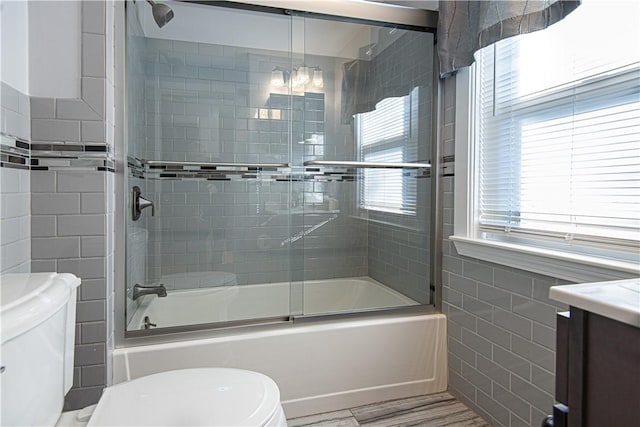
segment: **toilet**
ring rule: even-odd
[[[75,328],[75,310],[76,292],[81,280],[71,274],[34,273],[1,275],[1,297],[0,318],[2,347],[0,363],[1,387],[1,414],[0,425],[87,426],[286,426],[286,420],[280,401],[279,389],[273,380],[260,373],[240,369],[222,368],[200,368],[176,370],[158,373],[107,387],[98,403],[81,410],[62,413],[64,396],[72,387]]]

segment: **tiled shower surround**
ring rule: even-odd
[[[235,273],[239,284],[268,283],[369,275],[419,301],[428,302],[428,211],[430,178],[420,179],[420,218],[409,222],[386,214],[369,215],[370,221],[362,218],[357,206],[358,180],[288,180],[290,175],[303,174],[302,161],[307,160],[352,160],[357,157],[353,125],[341,123],[340,89],[344,59],[316,56],[292,57],[287,53],[190,42],[143,38],[137,24],[130,22],[129,61],[129,78],[137,83],[129,95],[130,157],[143,160],[258,163],[291,163],[292,169],[260,172],[252,179],[233,178],[229,181],[201,178],[182,178],[147,170],[145,180],[130,176],[132,185],[139,185],[145,198],[155,201],[155,217],[147,208],[138,222],[128,222],[132,230],[146,229],[148,234],[148,254],[142,267],[138,256],[134,264],[147,272],[145,281],[151,283],[167,282],[170,287],[189,288],[208,284],[168,281],[167,275],[201,271],[226,271]],[[324,87],[320,90],[285,95],[269,86],[273,67],[288,68],[303,61],[309,65],[322,67],[324,74]],[[431,86],[431,57],[410,65],[424,69],[419,132],[421,160],[426,161],[430,158]],[[398,79],[391,62],[398,61],[398,52],[409,52],[416,40],[407,35],[396,42],[396,49],[390,48],[380,54],[384,71]]]

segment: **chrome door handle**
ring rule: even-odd
[[[140,188],[137,186],[132,187],[132,219],[135,221],[139,219],[141,215],[142,210],[146,208],[151,207],[151,215],[154,216],[155,214],[155,210],[153,202],[149,200],[142,197]]]

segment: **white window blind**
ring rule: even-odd
[[[637,20],[640,15],[640,3],[584,1],[582,5],[567,18],[543,31],[504,40],[479,52],[477,56],[478,119],[477,125],[478,185],[477,202],[479,229],[487,236],[497,237],[511,235],[577,241],[600,242],[637,247],[640,236],[640,42],[640,27]]]
[[[359,150],[359,157],[362,161],[379,162],[406,162],[415,161],[417,150],[416,142],[412,135],[411,126],[415,116],[412,99],[417,99],[417,87],[411,94],[403,97],[386,98],[378,103],[375,110],[357,115]],[[360,207],[364,209],[409,215],[415,215],[416,211],[417,184],[416,177],[411,175],[410,171],[399,169],[365,169],[362,172],[360,184]]]

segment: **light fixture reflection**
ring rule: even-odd
[[[303,65],[298,68],[297,78],[298,76],[299,83],[300,85],[304,85],[310,82],[311,78],[310,80],[309,68]]]
[[[275,87],[281,87],[285,85],[284,73],[282,70],[275,68],[271,73],[271,85]]]
[[[313,86],[315,88],[323,88],[324,84],[323,75],[323,70],[319,67],[309,67],[305,65],[302,65],[297,68],[293,68],[291,72],[286,69],[279,66],[274,67],[271,73],[270,83],[272,88],[280,88],[290,84],[292,88],[298,91],[300,90],[304,90],[307,85]]]
[[[313,86],[317,87],[318,88],[322,88],[324,83],[323,80],[323,70],[318,67],[316,67],[313,72],[313,77],[312,82]]]
[[[291,74],[291,81],[292,87],[295,87],[300,86],[300,80],[298,74],[298,70],[294,68]]]

